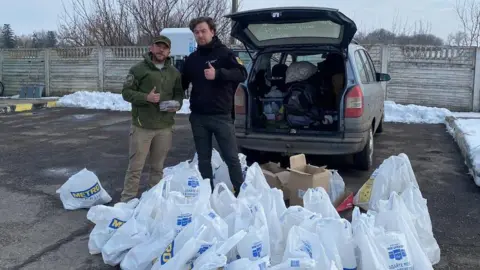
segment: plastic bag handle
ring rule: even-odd
[[[215,197],[219,195],[220,189],[222,186],[224,190],[229,190],[231,192],[228,188],[228,186],[223,182],[218,183],[215,187],[212,195],[216,196]]]
[[[166,192],[168,195],[170,191],[171,178],[172,180],[173,176],[171,175],[169,175],[161,180],[160,179],[159,188],[159,194],[161,198],[164,198],[164,188]],[[165,198],[166,200],[166,197]]]
[[[212,194],[212,203],[215,205],[221,204],[218,201],[218,197],[220,190],[221,187],[223,187],[223,189],[227,191],[228,196],[232,198],[232,200],[235,200],[236,198],[228,188],[228,186],[223,182],[221,182],[216,185]]]

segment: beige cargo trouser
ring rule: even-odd
[[[124,188],[121,195],[121,201],[125,202],[136,197],[138,192],[140,179],[148,154],[150,154],[148,162],[150,166],[150,170],[149,174],[148,183],[149,188],[156,186],[163,177],[163,172],[164,162],[171,147],[172,143],[172,128],[160,129],[155,130],[142,128],[132,125],[131,127],[129,143],[129,163],[124,182]]]

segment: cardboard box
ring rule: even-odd
[[[330,171],[326,169],[326,166],[320,167],[315,166],[307,164],[305,155],[303,154],[290,157],[290,167],[288,170],[290,171],[290,175],[287,186],[290,191],[290,205],[298,205],[303,206],[303,197],[306,192],[309,188],[323,187],[327,192],[329,189],[329,184],[331,175]]]
[[[282,168],[279,163],[268,162],[268,163],[261,165],[262,171],[267,181],[271,188],[277,188],[283,191],[285,200],[289,199],[290,192],[287,186],[288,181],[290,176],[290,172],[286,169]]]

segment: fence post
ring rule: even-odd
[[[473,91],[472,96],[472,111],[476,112],[480,111],[480,47],[475,47],[474,74]]]
[[[50,61],[51,49],[48,48],[44,50],[44,78],[45,90],[45,94],[47,97],[50,96]]]
[[[387,45],[381,45],[381,73],[388,73],[388,67],[390,55],[390,47]],[[388,95],[387,82],[382,82],[382,87],[384,90],[384,99],[386,100],[388,99]]]
[[[98,79],[99,77],[98,83],[98,87],[99,87],[98,91],[104,91],[104,70],[105,48],[101,47],[97,47],[98,51]]]

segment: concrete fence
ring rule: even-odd
[[[480,57],[479,48],[465,47],[400,46],[392,45],[369,45],[365,47],[369,52],[376,67],[377,72],[389,73],[393,79],[386,84],[386,98],[398,103],[442,107],[457,111],[480,111]],[[44,84],[46,95],[51,96],[59,96],[82,90],[119,92],[128,70],[132,65],[142,59],[142,55],[147,51],[147,47],[80,47],[61,49],[16,49],[0,51],[0,80],[4,83],[6,90],[5,95],[16,95],[24,84]]]

